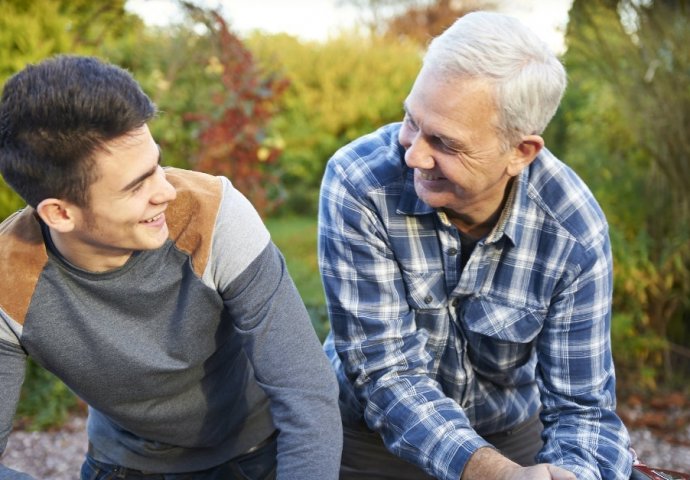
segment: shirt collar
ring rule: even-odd
[[[524,217],[528,202],[528,192],[530,173],[535,164],[541,160],[537,157],[528,167],[523,169],[521,173],[516,177],[510,192],[509,197],[503,212],[495,230],[497,235],[504,235],[511,241],[513,245],[518,245],[522,236],[524,227],[523,217]],[[497,240],[499,238],[491,236]]]

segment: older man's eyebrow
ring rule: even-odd
[[[456,138],[434,131],[425,133],[428,137],[439,141],[448,147],[455,150],[462,150],[466,148],[465,144],[460,140]],[[412,122],[416,126],[423,129],[423,126],[419,124],[410,110],[406,100],[403,104],[403,108],[406,114]]]
[[[410,116],[411,117],[413,116],[408,106],[407,100],[406,99],[403,103],[403,109],[406,115]]]

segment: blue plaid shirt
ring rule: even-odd
[[[399,125],[393,123],[340,149],[329,162],[322,183],[319,218],[319,259],[332,327],[325,346],[341,384],[341,406],[345,422],[365,421],[371,429],[380,433],[388,449],[440,479],[458,480],[472,452],[487,444],[480,436],[507,430],[541,411],[545,443],[536,461],[553,463],[574,472],[578,479],[629,479],[632,461],[627,431],[615,413],[615,377],[610,344],[610,314],[612,286],[612,263],[606,219],[589,190],[573,171],[545,150],[515,179],[503,214],[491,234],[478,242],[463,271],[460,267],[461,241],[457,230],[443,214],[422,202],[414,192],[413,171],[404,165],[404,151],[397,141]]]

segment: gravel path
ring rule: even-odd
[[[75,480],[79,478],[80,469],[87,447],[87,437],[85,429],[86,419],[82,417],[73,417],[61,430],[45,432],[35,432],[15,431],[10,436],[2,461],[5,466],[30,474],[39,480]]]
[[[75,416],[63,429],[53,432],[31,432],[15,431],[10,437],[5,454],[2,460],[5,465],[26,472],[41,480],[78,480],[78,474],[86,448],[85,418]],[[649,465],[686,472],[690,472],[690,426],[686,426],[684,431],[669,441],[653,434],[651,430],[643,428],[631,430],[632,443],[640,458]]]

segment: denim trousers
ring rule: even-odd
[[[248,453],[240,455],[220,465],[206,470],[194,472],[166,474],[144,472],[115,465],[107,464],[96,460],[88,454],[81,468],[81,480],[274,480],[276,476],[277,437],[273,437],[269,442]]]

